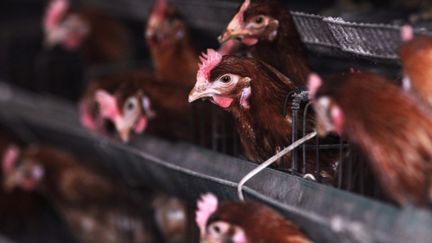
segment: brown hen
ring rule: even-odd
[[[167,4],[166,0],[156,0],[151,12],[147,20],[146,38],[151,54],[153,65],[155,69],[155,74],[159,79],[167,81],[174,81],[186,85],[193,86],[195,75],[197,70],[198,56],[192,44],[187,22],[174,6]]]
[[[227,242],[238,243],[259,243],[263,242],[270,243],[307,243],[312,241],[293,223],[285,219],[275,211],[265,206],[255,202],[226,202],[219,204],[217,198],[211,194],[205,194],[197,203],[196,221],[201,233],[201,241],[204,243],[223,243]]]
[[[50,47],[58,44],[69,50],[78,50],[82,53],[83,62],[87,65],[91,65],[111,63],[129,61],[133,56],[133,50],[131,41],[131,35],[126,27],[118,21],[94,9],[88,8],[72,8],[68,0],[52,0],[48,6],[44,19],[45,44]]]
[[[22,151],[11,150],[6,162],[12,166],[11,170],[5,172],[4,187],[9,188],[17,187],[31,191],[38,191],[51,200],[68,223],[72,231],[82,242],[118,242],[156,242],[157,236],[154,232],[150,205],[146,205],[144,201],[130,197],[122,186],[107,177],[98,174],[89,169],[84,167],[73,157],[65,152],[48,147],[30,147]]]
[[[431,105],[432,105],[432,67],[431,69],[432,61],[432,37],[422,35],[415,37],[411,26],[404,26],[401,30],[402,38],[404,41],[400,48],[400,55],[402,62],[405,75],[403,81],[404,89],[412,90],[423,99]]]
[[[245,155],[249,160],[259,163],[263,162],[292,143],[292,116],[291,107],[287,108],[287,115],[283,114],[286,96],[296,88],[293,82],[275,69],[254,58],[240,57],[226,55],[222,57],[219,53],[209,50],[202,58],[202,62],[198,72],[196,85],[189,95],[189,103],[198,99],[205,98],[228,111],[234,116],[235,124],[241,140]],[[320,170],[318,174],[324,177],[334,178],[336,161],[322,152]],[[315,153],[310,153],[305,169],[307,173],[315,173]],[[291,155],[286,155],[278,163],[291,164]],[[312,120],[308,118],[307,122],[310,131]]]
[[[404,205],[409,204],[424,205],[432,199],[432,191],[430,185],[430,177],[432,173],[432,115],[430,110],[417,98],[408,94],[381,76],[370,73],[351,73],[339,75],[329,79],[322,83],[319,77],[312,75],[309,84],[311,95],[318,118],[318,133],[323,134],[330,132],[335,132],[344,136],[352,143],[361,149],[363,154],[367,156],[384,191],[397,202]]]
[[[286,76],[290,78],[297,86],[306,86],[307,76],[310,72],[307,60],[306,51],[289,10],[285,7],[281,0],[245,0],[227,27],[225,31],[219,38],[221,43],[225,42],[230,39],[240,39],[243,44],[248,47],[249,52],[253,57],[274,67]]]

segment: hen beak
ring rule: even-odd
[[[220,93],[220,92],[214,89],[206,89],[202,91],[199,91],[195,88],[193,88],[189,94],[188,100],[189,102],[190,103],[202,98],[209,97],[213,97],[211,96],[216,95]]]
[[[130,135],[132,128],[125,124],[124,119],[123,121],[122,117],[116,117],[118,118],[114,119],[114,124],[118,134],[122,142],[126,143],[129,141]]]
[[[226,31],[221,35],[218,38],[219,43],[222,44],[226,42],[231,39],[242,39],[250,35],[251,34],[250,31],[243,29],[241,26],[237,25],[233,28],[229,28],[229,26]]]
[[[317,132],[319,136],[324,137],[329,134],[332,130],[332,127],[330,125],[323,122],[318,121],[317,124]]]
[[[162,24],[164,20],[164,19],[163,15],[156,13],[151,13],[151,16],[149,17],[147,26],[145,32],[146,38],[151,38],[156,35],[159,28]]]
[[[218,40],[220,44],[222,44],[226,42],[231,39],[231,31],[226,30],[223,34],[218,37]]]
[[[251,34],[250,31],[244,28],[242,18],[239,16],[244,13],[237,13],[237,14],[228,25],[224,33],[218,37],[218,40],[220,44],[222,44],[231,39],[242,39],[247,36]]]
[[[119,130],[118,129],[119,136],[122,141],[126,143],[127,142],[129,141],[130,135],[130,129],[126,128],[125,129]]]
[[[13,174],[9,175],[5,175],[3,184],[3,188],[6,192],[10,192],[14,190],[17,185],[17,179],[15,175]]]
[[[330,133],[334,130],[334,128],[331,122],[327,117],[325,114],[325,111],[317,107],[315,108],[316,116],[316,130],[319,136],[324,137]]]
[[[194,87],[190,92],[188,98],[188,102],[191,103],[203,97],[203,93],[198,92]]]
[[[154,30],[149,27],[147,27],[147,29],[145,31],[145,38],[149,39],[153,37],[154,35]]]
[[[53,41],[49,39],[45,39],[43,47],[45,48],[43,49],[49,50],[53,49],[59,42]]]
[[[54,43],[47,39],[44,41],[44,49],[49,50],[50,50],[55,47],[57,43]]]
[[[239,10],[230,22],[227,27],[225,32],[220,36],[219,35],[218,39],[221,44],[229,40],[230,39],[239,38],[241,39],[250,34],[249,31],[244,28],[244,13],[248,8],[250,4],[250,0],[245,0],[245,1],[241,6]]]
[[[54,47],[65,39],[66,35],[66,31],[65,31],[61,28],[57,28],[46,33],[46,37],[44,41],[44,46],[46,49],[50,49]]]
[[[146,38],[151,38],[156,35],[156,31],[158,27],[160,24],[159,20],[151,19],[145,31],[145,34]]]

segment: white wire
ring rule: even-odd
[[[293,150],[307,141],[313,138],[317,135],[317,131],[315,131],[308,134],[302,138],[297,140],[289,146],[279,152],[261,164],[242,178],[239,183],[237,187],[238,196],[241,201],[244,201],[243,188],[244,184],[263,170],[269,166],[280,158]]]

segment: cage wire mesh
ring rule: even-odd
[[[343,140],[340,136],[329,141],[323,140],[317,135],[311,142],[304,143],[299,147],[294,149],[291,153],[291,164],[282,168],[282,170],[286,170],[295,175],[311,179],[315,181],[323,183],[323,176],[320,171],[321,153],[330,151],[332,153],[337,155],[337,162],[332,169],[335,171],[335,177],[331,185],[337,188],[357,193],[377,199],[382,199],[384,195],[380,194],[379,186],[372,175],[365,156],[357,151],[352,149],[348,141]],[[299,90],[287,95],[287,101],[291,99],[291,104],[285,104],[291,106],[292,116],[292,143],[305,136],[309,132],[307,124],[309,115],[313,112],[308,97],[308,92]],[[314,161],[315,167],[312,175],[307,173],[306,168],[306,163],[313,152],[314,156]],[[316,127],[314,123],[311,127]]]
[[[366,18],[361,21],[354,22],[349,19],[344,19],[340,17],[324,16],[294,11],[291,11],[296,26],[304,42],[309,49],[326,53],[332,56],[337,55],[349,54],[367,58],[393,62],[398,62],[398,48],[401,42],[400,37],[399,26],[402,21],[398,21],[387,23],[378,23],[373,19]],[[220,34],[232,17],[242,1],[231,1],[219,0],[215,1],[207,0],[200,1],[190,0],[171,0],[170,2],[179,8],[180,12],[184,15],[190,24],[201,31],[209,32],[216,37]],[[131,18],[145,20],[151,6],[151,1],[129,0],[122,1],[122,4],[111,2],[96,0],[83,1],[75,0],[76,5],[88,5],[103,9],[115,15]],[[431,30],[423,23],[413,23],[414,28],[416,33],[421,33],[430,34]],[[289,9],[289,2],[287,6]]]
[[[303,178],[309,179],[314,181],[359,194],[381,200],[386,199],[381,192],[380,187],[373,175],[364,156],[356,150],[351,148],[350,144],[339,137],[335,137],[331,142],[327,141],[323,141],[320,137],[316,136],[312,141],[305,143],[291,151],[287,156],[291,155],[291,161],[283,160],[277,167],[278,170]],[[214,151],[244,159],[242,155],[241,146],[239,138],[235,128],[232,116],[228,113],[211,104],[198,103],[193,107],[196,114],[202,114],[194,119],[197,132],[194,143],[201,146],[208,148]],[[293,143],[311,131],[307,126],[308,118],[312,111],[308,98],[308,91],[296,90],[287,95],[285,106],[290,106],[292,119],[292,135],[291,142]],[[324,152],[330,152],[337,155],[338,159],[334,168],[333,168],[335,176],[330,184],[320,170],[321,161],[319,156]],[[311,156],[314,161],[314,168],[312,173],[306,171],[306,164]],[[203,118],[210,114],[211,120]],[[210,122],[210,126],[204,124]]]

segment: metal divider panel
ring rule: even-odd
[[[222,199],[237,200],[236,186],[239,180],[256,166],[252,163],[224,155],[181,142],[170,142],[150,136],[135,138],[129,146],[116,141],[91,134],[79,125],[75,107],[57,100],[20,91],[6,85],[0,85],[0,94],[9,93],[0,99],[0,122],[14,131],[23,139],[61,147],[76,154],[93,158],[93,165],[107,171],[133,188],[148,187],[161,190],[177,196],[194,205],[198,196],[209,191],[215,193]],[[273,207],[298,224],[317,242],[406,242],[412,238],[421,243],[432,239],[432,217],[431,212],[413,209],[402,210],[396,207],[270,169],[267,169],[247,183],[244,190],[247,198],[260,201]],[[65,112],[59,114],[60,109]]]
[[[394,61],[398,61],[398,50],[400,42],[399,26],[386,23],[381,24],[353,22],[346,21],[339,17],[329,17],[298,12],[292,12],[293,17],[298,30],[300,33],[304,42],[309,49],[322,51],[330,55],[336,55],[340,52],[375,59]],[[239,6],[241,1],[237,2],[222,0],[213,1],[209,0],[171,0],[169,2],[177,6],[192,26],[201,30],[212,33],[215,37],[221,33],[232,17]],[[118,15],[125,17],[139,19],[145,21],[147,15],[152,4],[152,1],[130,0],[125,0],[120,3],[115,1],[85,0],[74,0],[77,4],[94,6]],[[416,33],[420,33],[431,34],[430,24],[420,23],[418,27],[414,26]],[[369,22],[375,22],[372,18]]]

